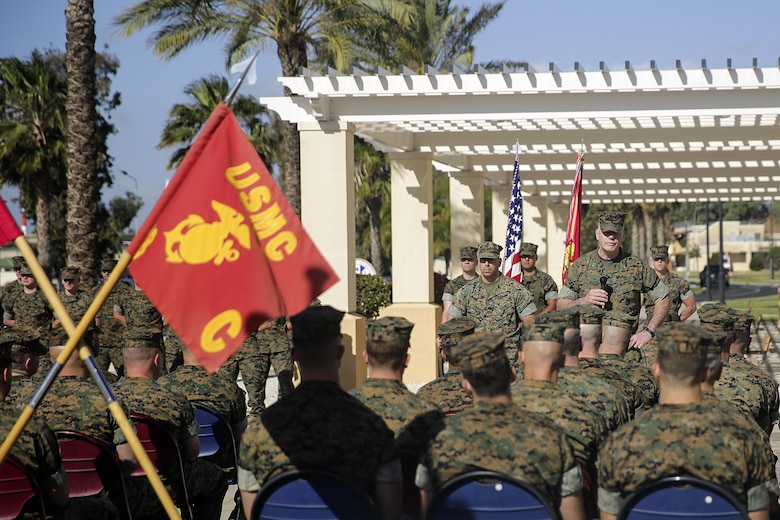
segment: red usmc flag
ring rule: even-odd
[[[135,280],[209,372],[216,370],[264,320],[297,314],[338,279],[309,237],[229,108],[221,103],[212,114],[128,250],[133,257],[130,269]]]

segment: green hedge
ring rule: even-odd
[[[357,313],[368,319],[375,318],[379,313],[381,309],[387,306],[391,303],[391,283],[385,280],[380,275],[356,275],[356,299]]]

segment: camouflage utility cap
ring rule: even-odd
[[[616,327],[627,330],[631,330],[634,326],[635,318],[629,314],[617,311],[607,311],[602,318],[602,325],[606,327],[607,326]]]
[[[735,315],[734,330],[740,332],[750,332],[752,325],[754,321],[754,317],[750,314],[746,312],[742,311],[734,310]]]
[[[692,323],[680,323],[676,322],[672,324],[667,324],[658,328],[657,333],[657,338],[658,350],[662,351],[686,354],[705,354],[709,345],[713,343],[713,336],[706,330],[700,326]]]
[[[580,306],[573,306],[563,310],[559,310],[546,313],[541,315],[537,315],[534,324],[563,324],[565,328],[578,329],[580,324]]]
[[[303,342],[314,342],[331,339],[339,337],[341,333],[340,324],[345,313],[330,306],[321,306],[310,306],[296,316],[291,317],[293,341],[298,343]]]
[[[12,265],[14,270],[19,270],[26,262],[23,256],[15,256],[11,258]]]
[[[477,259],[477,248],[473,246],[466,246],[460,248],[460,260],[471,260],[473,261]]]
[[[458,360],[458,364],[461,369],[465,371],[477,369],[503,359],[506,359],[506,354],[504,346],[505,337],[503,333],[489,332],[479,332],[465,338],[452,348],[453,354]]]
[[[668,246],[664,245],[651,246],[651,254],[653,259],[664,259],[668,258]]]
[[[496,259],[500,258],[500,254],[503,248],[499,245],[488,241],[489,242],[484,242],[479,245],[477,255],[479,259]]]
[[[473,334],[477,324],[474,320],[464,317],[459,318],[454,318],[438,326],[437,333],[440,339],[442,347],[451,347],[461,341],[463,337]]]
[[[80,269],[75,266],[68,266],[62,269],[61,277],[63,280],[70,279],[80,278]]]
[[[598,219],[599,227],[602,232],[622,232],[624,229],[624,222],[626,214],[624,212],[610,211],[601,211],[598,215]]]
[[[162,344],[162,332],[160,329],[152,328],[147,328],[145,329],[135,329],[127,331],[124,336],[123,348],[161,348]]]
[[[601,307],[595,304],[579,305],[580,319],[580,324],[587,325],[601,325],[604,316],[607,312]]]
[[[727,331],[731,331],[734,327],[735,317],[727,306],[719,302],[717,303],[707,303],[701,306],[698,310],[698,314],[701,322],[719,327]]]
[[[19,272],[20,270],[20,274],[25,275],[32,276],[32,271],[28,265],[25,264],[20,267]]]
[[[101,265],[101,270],[104,271],[113,271],[117,264],[116,260],[111,258],[107,258],[102,260]]]
[[[521,244],[520,253],[522,255],[537,255],[538,245],[528,242],[524,242]]]
[[[368,323],[367,328],[367,340],[373,342],[382,342],[404,344],[408,344],[414,324],[408,320],[402,317],[382,317]]]
[[[553,342],[563,344],[564,338],[565,325],[561,323],[551,323],[541,324],[534,323],[524,325],[523,338],[524,342],[542,341],[549,342]]]

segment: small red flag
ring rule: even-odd
[[[0,244],[4,245],[9,242],[14,240],[20,236],[22,236],[22,232],[7,207],[4,201],[0,200]]]
[[[568,269],[575,260],[579,258],[580,254],[580,232],[582,212],[582,180],[584,157],[584,153],[578,153],[576,156],[576,174],[570,204],[570,210],[565,245],[562,275],[562,282],[565,283]]]
[[[264,320],[297,314],[315,298],[339,280],[305,231],[301,223],[243,131],[231,110],[221,103],[212,114],[127,251],[134,257],[129,270],[148,297],[209,372],[216,370]]]

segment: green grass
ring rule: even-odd
[[[776,295],[771,295],[763,297],[755,298],[727,299],[725,303],[731,307],[740,310],[747,311],[748,307],[752,305],[751,312],[755,317],[762,316],[764,320],[778,321],[778,307],[780,300],[780,296]],[[768,268],[761,271],[739,271],[734,273],[730,281],[733,284],[766,285],[778,285],[780,282],[780,272],[776,271],[774,280],[770,278],[770,274]],[[697,296],[706,292],[706,288],[698,287],[698,278],[691,280],[691,287],[693,291]],[[713,292],[713,296],[717,297],[717,288]]]

